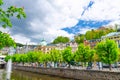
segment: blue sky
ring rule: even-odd
[[[79,33],[83,34],[87,31],[89,30],[98,28],[102,26],[108,27],[110,26],[114,27],[115,24],[120,24],[120,0],[78,0],[34,0],[4,0],[5,2],[6,3],[2,6],[4,7],[11,6],[9,5],[14,5],[17,7],[23,7],[24,5],[24,9],[27,15],[27,18],[25,19],[17,20],[16,18],[12,18],[11,20],[13,24],[13,27],[4,29],[1,27],[0,26],[0,30],[4,32],[9,32],[12,38],[15,39],[16,42],[24,44],[28,43],[29,44],[37,44],[41,41],[39,40],[45,39],[48,43],[52,41],[58,36],[66,36],[70,38],[71,39],[73,39],[74,35]]]
[[[91,21],[79,20],[79,21],[75,26],[68,28],[63,28],[63,30],[67,31],[69,33],[78,34],[79,33],[84,34],[84,32],[80,31],[82,27],[83,30],[83,28],[87,28],[90,30],[92,29],[89,29],[90,28],[96,29],[103,26],[104,25],[106,25],[110,23],[112,21],[106,20],[108,21],[103,20],[105,21]]]

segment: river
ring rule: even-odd
[[[54,76],[45,75],[34,73],[22,71],[15,70],[12,72],[11,79],[12,80],[74,80],[72,79],[62,78]],[[5,74],[4,76],[4,70],[0,70],[0,80],[5,80],[1,78],[4,78]]]

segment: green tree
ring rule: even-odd
[[[11,56],[9,55],[8,54],[5,58],[6,63],[9,59],[11,59]]]
[[[17,62],[17,60],[16,59],[18,54],[14,54],[13,56],[12,54],[12,60],[13,62]]]
[[[50,58],[53,63],[54,61],[54,66],[55,68],[55,64],[58,62],[62,61],[62,57],[61,52],[60,50],[53,49],[55,50],[51,50],[50,53]]]
[[[4,10],[5,9],[1,6],[4,4],[3,0],[0,0],[0,26],[1,24],[3,28],[6,28],[7,26],[12,27],[12,24],[10,18],[14,16],[15,16],[19,19],[21,19],[21,17],[24,17],[25,19],[26,15],[24,11],[24,8],[16,8],[15,6],[11,6]],[[14,46],[15,46],[15,42],[14,41],[10,36],[10,35],[6,33],[2,33],[0,30],[0,49],[7,46],[7,47]]]
[[[16,43],[16,46],[23,47],[24,45],[20,43]]]
[[[12,55],[12,61],[14,62],[18,62],[18,63],[22,62],[24,66],[25,61],[26,62],[30,62],[28,61],[28,57],[27,54],[16,54]]]
[[[26,62],[28,62],[28,58],[27,54],[20,54],[20,59],[24,66],[25,61]]]
[[[72,48],[70,47],[68,47],[64,49],[62,53],[63,61],[67,62],[69,65],[68,67],[70,68],[70,65],[73,60],[74,62],[74,57],[73,59],[74,56],[72,52]]]
[[[26,61],[27,60],[25,54],[15,54],[13,55],[12,56],[12,61],[15,62],[19,63],[23,63],[23,66]]]
[[[14,16],[15,16],[19,19],[21,19],[21,17],[24,17],[25,19],[26,15],[24,11],[24,8],[16,8],[16,6],[11,6],[6,9],[8,10],[4,10],[1,6],[4,4],[3,0],[0,0],[0,25],[2,25],[2,27],[6,28],[7,26],[12,27],[12,24],[10,18]]]
[[[83,43],[83,42],[85,38],[86,37],[82,34],[79,35],[74,37],[75,40],[78,44]]]
[[[27,53],[29,63],[30,62],[35,62],[35,60],[33,56],[34,55],[32,51],[31,51]]]
[[[28,58],[29,62],[39,62],[39,58],[40,56],[39,52],[31,51],[27,53]]]
[[[116,31],[110,28],[105,28],[103,29],[95,29],[97,30],[92,29],[91,31],[87,31],[85,34],[85,38],[88,40],[94,39],[98,39],[102,37],[100,36],[103,36],[111,32],[115,32]]]
[[[118,50],[118,46],[116,42],[112,40],[107,39],[101,42],[96,45],[96,53],[99,57],[101,61],[102,62],[108,64],[109,64],[109,68],[111,71],[112,67],[111,64],[117,61],[118,59],[118,54],[119,56]]]
[[[75,57],[75,61],[80,62],[84,62],[84,66],[86,66],[86,62],[92,62],[93,57],[94,53],[94,51],[90,49],[90,46],[84,46],[84,44],[79,44],[78,49],[75,53],[74,55]]]
[[[50,60],[51,62],[50,54],[44,53],[42,57],[43,63],[44,63],[44,67],[47,67],[47,64]]]
[[[39,56],[40,54],[38,62],[40,63],[44,63],[44,58],[43,60],[44,56],[44,53],[40,52],[39,51]]]
[[[58,36],[53,42],[53,44],[62,43],[66,43],[70,41],[71,40],[67,37],[62,36]]]
[[[90,36],[91,32],[92,31],[87,31],[85,34],[86,39],[89,40],[92,38]]]
[[[21,54],[16,54],[15,57],[13,61],[13,58],[12,58],[13,62],[17,62],[20,63],[21,62]],[[12,56],[13,57],[14,55]],[[16,58],[16,59],[15,59]],[[14,61],[15,60],[15,61]]]
[[[4,33],[0,31],[0,49],[4,48],[2,47],[7,47],[14,46],[15,48],[15,43],[13,39],[11,38],[9,34],[5,33]]]
[[[93,30],[88,31],[84,34],[81,34],[74,37],[74,40],[79,44],[84,42],[84,39],[89,40],[102,38],[101,37],[111,32],[113,32],[117,31],[111,28],[104,28],[103,26],[103,29],[95,29],[97,30],[91,29]]]

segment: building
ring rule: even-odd
[[[50,53],[51,50],[56,49],[56,46],[55,45],[51,45],[49,44],[48,46],[45,40],[42,40],[38,46],[33,50],[36,51],[42,51],[44,53]]]
[[[51,44],[47,44],[45,40],[42,40],[38,46],[33,50],[37,51],[41,51],[45,53],[49,53],[51,50],[55,49],[59,50],[63,50],[67,47],[70,46],[72,48],[72,52],[75,52],[77,49],[78,45],[75,41],[67,42],[69,43],[65,43]]]
[[[17,46],[16,49],[15,53],[26,53],[30,51],[33,51],[35,47],[36,46],[30,45],[26,45],[21,47]]]
[[[50,53],[51,49],[52,50],[57,48],[54,46],[39,46],[35,48],[35,51],[42,51],[44,53]]]
[[[96,30],[104,30],[108,28],[101,26],[103,27],[100,27]]]
[[[119,49],[120,47],[120,32],[114,32],[110,33],[106,35],[101,37],[102,40],[107,39],[107,38],[112,40],[116,41],[116,44],[117,42]]]
[[[91,40],[84,40],[84,44],[85,46],[90,45],[91,48],[94,48],[96,45],[98,43],[102,40],[100,39],[93,39]]]
[[[91,48],[94,48],[95,47],[97,43],[101,42],[103,40],[108,38],[109,39],[116,41],[116,44],[117,42],[119,49],[120,47],[120,32],[114,32],[110,33],[106,35],[101,37],[101,39],[97,39],[89,40],[84,40],[84,45],[90,45]]]
[[[72,52],[75,52],[77,50],[78,44],[74,41],[70,41],[72,42],[64,43],[60,43],[56,44],[56,49],[60,50],[64,50],[66,47],[70,46],[72,48]]]
[[[64,43],[57,43],[59,44],[54,44],[56,45],[56,49],[61,50],[63,50],[68,46]]]
[[[9,53],[9,47],[5,47],[1,49],[0,52],[0,53],[4,55]]]
[[[66,46],[70,46],[72,48],[72,52],[75,52],[77,50],[78,46],[78,44],[74,41],[72,41],[67,43],[66,42]]]

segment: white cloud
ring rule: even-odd
[[[53,30],[49,29],[47,33],[46,31],[44,34],[48,40],[50,37],[52,41],[54,37],[55,38],[58,36],[65,36],[70,38],[71,39],[72,39],[74,35],[72,34],[70,34],[64,31],[65,30],[61,30],[51,29]],[[49,35],[50,35],[50,36],[49,37]],[[52,35],[52,36],[51,37],[51,35]]]
[[[32,38],[39,39],[39,41],[43,39],[46,39],[48,42],[52,42],[53,40],[54,39],[58,36],[65,36],[70,38],[71,40],[74,36],[74,34],[70,34],[63,30],[59,30],[53,29],[52,30],[50,29],[46,32],[45,32],[41,35],[38,34],[38,35],[31,36],[34,37]],[[49,40],[50,41],[48,41],[48,40]]]
[[[108,25],[104,25],[107,27],[110,27],[114,29],[116,29],[115,25],[116,26],[117,24],[117,28],[120,28],[120,20],[118,20],[110,22]]]
[[[71,27],[77,24],[82,13],[84,5],[85,7],[86,5],[89,1],[89,0],[84,1],[82,0],[77,0],[73,2],[72,0],[60,0],[48,1],[44,0],[46,1],[38,1],[39,5],[42,3],[42,9],[43,7],[46,13],[47,13],[42,21],[38,18],[36,18],[30,21],[29,24],[32,26],[29,29],[35,32],[37,32],[37,34],[31,37],[39,39],[43,38],[47,40],[47,41],[51,41],[58,36],[66,36],[72,38],[73,36],[73,34],[70,34],[66,32],[63,30],[61,30],[62,28]],[[39,13],[39,10],[38,11]]]
[[[113,0],[115,1],[111,0],[94,0],[95,3],[92,5],[92,7],[87,10],[83,16],[82,19],[89,20],[96,20],[100,21],[105,20],[115,20],[120,19],[120,3],[119,5],[120,1],[120,0]]]
[[[10,33],[9,28],[4,28],[0,26],[0,31],[7,33]]]
[[[115,20],[117,21],[114,21],[108,24],[108,25],[115,26],[115,24],[118,25],[120,25],[120,20]]]
[[[21,25],[27,27],[22,31],[20,30],[17,31],[17,29],[15,30],[17,33],[11,35],[16,39],[17,42],[23,43],[30,42],[28,43],[33,43],[34,40],[39,40],[43,38],[49,42],[53,40],[55,38],[60,35],[63,36],[67,36],[71,38],[73,37],[73,34],[70,34],[60,29],[68,27],[72,27],[76,25],[80,19],[85,20],[101,21],[104,20],[116,20],[120,19],[120,10],[119,6],[120,0],[92,0],[94,3],[91,7],[87,9],[82,17],[81,15],[84,10],[88,5],[91,0],[36,0],[37,1],[29,0],[22,0],[24,1],[18,0],[10,0],[12,1],[6,0],[10,5],[9,1],[10,2],[13,2],[10,4],[19,6],[24,6],[27,15],[27,19],[26,23],[30,25],[27,25],[23,24]],[[91,29],[90,27],[86,27],[85,29],[84,27],[80,29],[80,33],[85,33],[86,31]],[[18,25],[20,24],[16,24],[15,26],[22,27]],[[29,31],[31,31],[31,34],[27,33]],[[25,32],[24,30],[26,30],[26,32]],[[12,25],[14,26],[14,24]],[[33,36],[32,34],[33,32]]]
[[[31,40],[30,39],[21,34],[16,34],[18,35],[13,35],[12,37],[17,43],[28,44],[35,44],[37,43],[31,42]]]
[[[68,16],[72,18],[72,17],[76,19],[79,19],[80,18],[82,13],[84,9],[83,8],[87,6],[90,1],[91,0],[73,0],[75,1],[71,0],[55,0],[51,3],[55,5],[56,5],[57,8],[59,12],[63,14],[64,15]]]
[[[27,44],[25,43],[30,44],[37,44],[33,42],[32,43],[30,39],[21,34],[16,34],[18,35],[11,35],[12,39],[16,41],[18,43]],[[4,32],[5,33],[11,34],[10,31],[11,28],[6,28],[0,27],[0,31]]]

